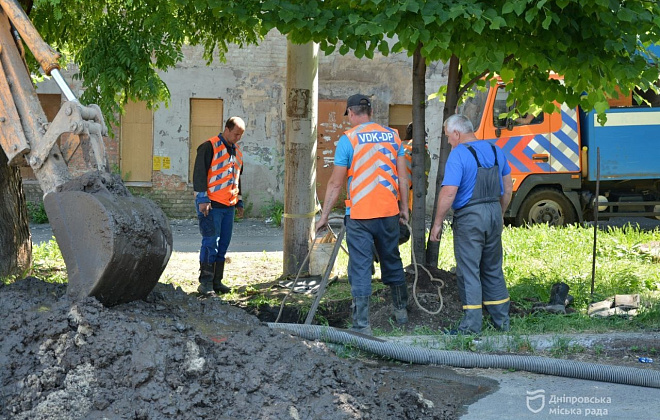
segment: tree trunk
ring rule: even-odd
[[[426,229],[425,222],[426,194],[425,153],[425,131],[426,93],[426,62],[421,53],[422,44],[419,44],[413,55],[413,75],[412,80],[413,92],[412,101],[413,125],[412,158],[412,177],[413,193],[412,216],[412,240],[414,261],[419,264],[426,264],[425,239]]]
[[[455,113],[458,102],[458,93],[460,85],[461,77],[459,69],[459,59],[453,54],[449,62],[449,66],[447,86],[447,91],[443,113],[443,123],[449,117]],[[435,197],[432,216],[432,225],[435,219],[435,215],[437,208],[437,203],[440,192],[445,170],[445,166],[451,149],[444,131],[444,123],[441,138],[440,157],[436,180]],[[434,242],[428,241],[426,252],[426,264],[437,268],[439,256],[439,246],[440,242]]]
[[[287,82],[285,168],[285,197],[283,221],[284,227],[283,267],[284,275],[295,275],[300,269],[307,270],[302,265],[311,248],[315,212],[316,166],[315,158],[316,154],[318,99],[318,45],[313,43],[297,45],[289,41],[287,47]]]
[[[22,183],[19,168],[8,166],[6,154],[0,148],[0,277],[23,276],[32,265],[32,247],[25,196],[22,187]]]

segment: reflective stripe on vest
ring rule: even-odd
[[[413,186],[412,179],[412,140],[407,141],[403,141],[402,145],[405,150],[406,170],[408,181],[409,190],[408,197],[409,208],[412,209],[413,203],[413,197],[412,190]]]
[[[345,132],[353,147],[354,153],[348,175],[352,177],[346,202],[347,207],[350,207],[350,218],[355,219],[369,219],[392,216],[399,213],[398,200],[398,178],[396,168],[396,162],[398,151],[401,146],[401,141],[396,131],[390,128],[373,123],[365,123]]]
[[[207,176],[207,185],[208,197],[213,201],[229,206],[235,205],[238,201],[239,189],[239,179],[242,166],[242,153],[238,147],[236,147],[236,156],[232,156],[229,152],[221,139],[217,136],[207,140],[213,143],[213,158]]]
[[[405,150],[406,166],[408,176],[409,186],[413,185],[412,184],[412,140],[408,141],[402,142],[402,146],[403,146]]]

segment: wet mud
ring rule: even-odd
[[[107,308],[92,297],[73,302],[66,293],[66,286],[49,284],[35,278],[27,278],[7,286],[0,286],[0,410],[0,419],[332,419],[456,419],[463,406],[493,390],[496,382],[460,375],[447,368],[407,365],[339,357],[323,343],[306,341],[267,327],[255,317],[218,299],[202,299],[160,282],[146,299]]]

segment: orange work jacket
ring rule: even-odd
[[[239,179],[243,164],[242,153],[237,145],[235,147],[236,155],[232,156],[227,149],[223,141],[217,136],[209,139],[213,146],[213,158],[207,176],[207,189],[210,200],[229,206],[237,205],[239,192]]]

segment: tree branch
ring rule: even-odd
[[[458,96],[459,98],[479,80],[489,73],[491,72],[488,68],[487,70],[476,76],[465,84],[464,86],[460,88],[458,92]],[[514,58],[513,54],[508,55],[503,61],[503,64],[507,64],[509,62]]]

